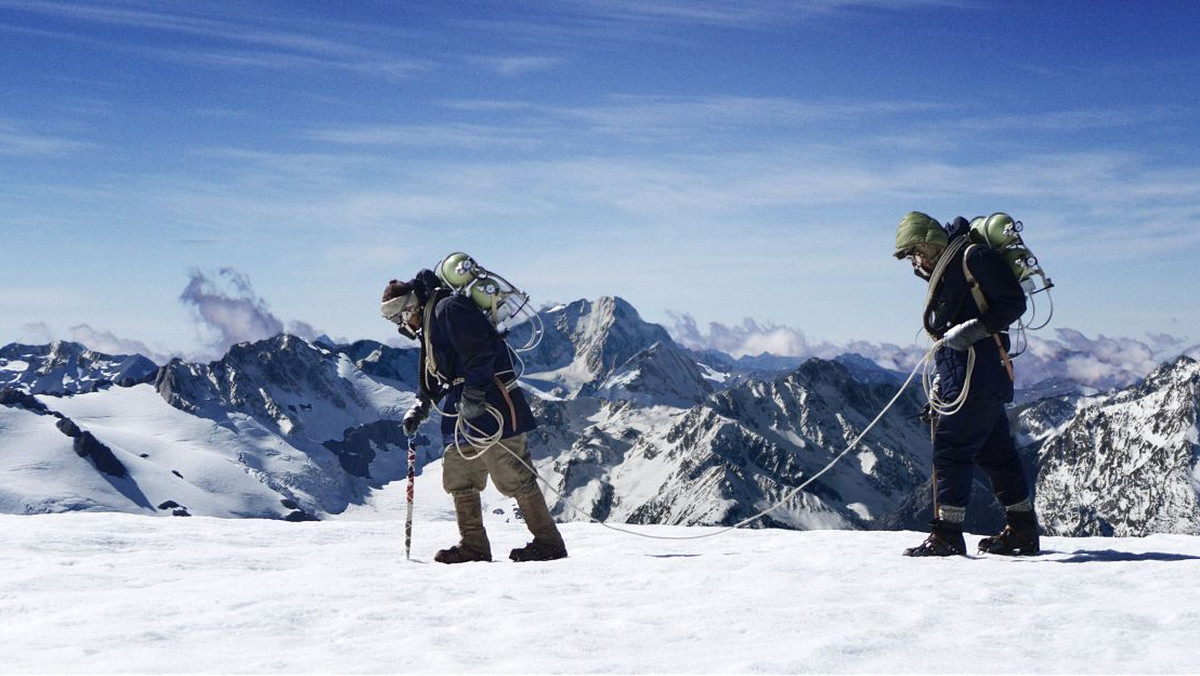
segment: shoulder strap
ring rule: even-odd
[[[973,250],[979,244],[971,244],[964,253],[963,260],[963,269],[968,286],[981,314],[986,313],[988,308],[988,304],[982,292],[980,285],[970,269],[968,262],[969,257]],[[1000,338],[999,333],[991,333],[992,337],[996,345],[1010,381],[1014,381],[1015,377],[1011,359]]]
[[[988,304],[982,292],[980,285],[978,281],[971,271],[968,262],[969,257],[978,244],[970,244],[964,253],[962,262],[964,274],[967,284],[978,308],[981,314],[986,313],[988,309]]]
[[[431,293],[423,311],[421,346],[422,376],[421,384],[431,391],[447,386],[451,387],[462,382],[461,378],[451,381],[441,373],[432,344],[432,324],[436,304],[451,294],[443,288],[439,287]]]

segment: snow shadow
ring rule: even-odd
[[[1174,561],[1200,560],[1200,556],[1161,552],[1133,553],[1107,549],[1105,550],[1079,550],[1071,553],[1068,558],[1055,561],[1059,563],[1124,562],[1147,561],[1161,561],[1165,562]]]

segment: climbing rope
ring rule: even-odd
[[[973,345],[968,347],[966,373],[960,393],[951,401],[943,401],[940,396],[936,374],[930,375],[930,365],[935,361],[929,358],[942,343],[938,340],[920,363],[924,366],[922,380],[923,386],[931,411],[941,416],[949,416],[959,412],[966,402],[969,395],[972,374],[975,366],[976,353]]]
[[[568,500],[566,496],[541,476],[533,466],[504,445],[499,446],[515,458],[566,505],[589,520],[611,530],[629,535],[658,540],[695,540],[718,536],[739,528],[773,512],[830,470],[861,442],[866,435],[896,403],[922,367],[926,367],[935,351],[942,343],[938,340],[918,362],[893,397],[876,416],[849,445],[821,469],[798,486],[793,488],[773,505],[734,524],[709,533],[684,536],[666,536],[643,533],[605,523]],[[475,426],[453,413],[444,412],[435,407],[441,415],[456,417],[454,447],[461,457],[468,460],[476,460],[498,443],[503,431],[502,414],[490,405],[485,404],[485,410],[498,421],[496,433],[484,434]],[[481,451],[469,456],[464,452],[459,442],[459,436]],[[968,385],[964,384],[963,392],[949,405],[956,410],[965,402]],[[972,347],[968,359],[968,379],[974,364],[974,351]],[[932,386],[928,383],[925,388],[928,396]],[[942,415],[950,415],[939,412],[946,408],[934,408]],[[928,381],[926,368],[924,380]]]

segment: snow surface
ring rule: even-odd
[[[1200,663],[1200,537],[1162,534],[1144,538],[1044,538],[1049,554],[1027,559],[988,557],[916,560],[898,554],[923,536],[910,532],[738,530],[703,539],[665,540],[632,536],[584,522],[561,525],[572,556],[558,562],[515,564],[504,560],[506,551],[528,539],[523,524],[512,518],[511,502],[488,490],[485,512],[497,562],[446,566],[431,562],[434,551],[457,540],[449,500],[439,489],[440,467],[434,462],[418,480],[412,561],[403,555],[403,482],[393,482],[368,505],[350,510],[339,520],[303,523],[251,519],[163,518],[96,512],[28,516],[0,515],[0,642],[0,673],[795,673],[831,672],[1050,673],[1194,673]],[[647,536],[682,537],[718,533],[720,529],[658,526],[622,526]]]

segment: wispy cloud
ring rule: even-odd
[[[103,25],[147,31],[157,31],[218,39],[233,43],[250,44],[298,52],[332,54],[357,52],[358,48],[324,38],[317,38],[297,33],[272,30],[236,22],[224,11],[214,16],[203,16],[203,5],[129,2],[121,4],[98,3],[34,2],[19,0],[0,0],[0,6],[18,12],[43,15],[82,24]]]
[[[86,346],[92,350],[111,355],[126,355],[139,354],[148,358],[160,365],[165,364],[171,357],[153,349],[141,341],[121,338],[106,330],[98,330],[86,324],[73,326],[69,329],[70,339]]]
[[[982,131],[990,133],[1015,131],[1072,132],[1100,129],[1129,127],[1155,123],[1178,118],[1189,113],[1180,109],[1157,106],[1136,109],[1088,108],[997,116],[983,114],[966,117],[958,122],[949,122],[953,126],[974,133]]]
[[[21,157],[44,156],[55,157],[95,149],[96,145],[90,142],[82,141],[30,130],[28,126],[11,120],[0,119],[0,155],[17,156]]]
[[[558,57],[534,56],[519,56],[485,57],[470,57],[468,61],[505,77],[516,77],[526,75],[530,73],[553,69],[565,63],[565,59]]]
[[[469,119],[436,124],[319,126],[304,132],[304,140],[327,144],[320,153],[216,150],[228,170],[244,173],[257,194],[243,198],[215,188],[197,196],[216,213],[237,213],[243,208],[223,209],[212,200],[237,199],[253,214],[268,205],[303,212],[295,221],[305,223],[314,212],[351,229],[362,218],[415,216],[453,219],[455,215],[578,213],[589,205],[605,204],[645,222],[713,222],[764,209],[791,208],[797,221],[819,207],[880,203],[972,206],[998,204],[1044,226],[1041,245],[1081,247],[1101,261],[1118,256],[1148,257],[1200,244],[1200,231],[1193,227],[1200,190],[1200,166],[1160,167],[1135,152],[1102,150],[1049,153],[1033,142],[1028,150],[1010,146],[998,154],[960,157],[956,141],[932,135],[911,138],[919,152],[897,151],[894,133],[937,107],[917,102],[811,102],[739,97],[627,97],[595,106],[555,107],[497,100],[449,101],[443,105]],[[858,117],[870,131],[820,138],[820,124],[845,125]],[[761,136],[743,133],[754,125],[772,128]],[[741,130],[736,137],[719,133],[723,125]],[[193,201],[173,190],[172,202]],[[663,146],[647,153],[648,141]]]
[[[312,140],[337,144],[376,148],[392,146],[415,146],[448,149],[495,148],[530,149],[544,145],[535,132],[517,128],[471,123],[449,123],[437,125],[379,125],[315,129],[305,135]]]
[[[763,0],[661,0],[654,2],[635,0],[562,0],[551,5],[537,1],[521,3],[526,20],[474,21],[478,25],[546,43],[561,44],[590,39],[673,42],[688,41],[686,30],[704,28],[766,32],[778,32],[818,20],[827,20],[855,12],[873,11],[886,12],[933,6],[948,7],[969,7],[975,4],[967,0]]]
[[[137,2],[118,4],[104,3],[29,2],[22,0],[0,0],[0,6],[18,15],[49,16],[61,23],[55,30],[35,29],[18,26],[6,29],[33,32],[48,37],[83,42],[158,60],[225,68],[251,68],[299,71],[324,68],[393,80],[406,78],[434,67],[429,60],[398,58],[384,50],[370,47],[359,38],[366,27],[323,24],[320,31],[307,32],[305,23],[290,16],[257,16],[232,12],[226,4],[211,9],[203,4],[174,4]],[[192,42],[186,45],[152,46],[143,39],[131,40],[123,32],[130,33],[182,37]],[[97,26],[110,27],[109,37],[98,37],[90,28]],[[339,30],[347,35],[344,39],[330,36]],[[293,26],[292,30],[282,30],[278,26]]]
[[[422,59],[392,59],[369,56],[355,58],[322,54],[295,53],[261,50],[201,48],[184,49],[139,47],[129,49],[134,50],[145,56],[159,60],[218,68],[249,68],[280,71],[301,71],[319,69],[345,72],[388,80],[403,80],[436,67],[432,62]]]

